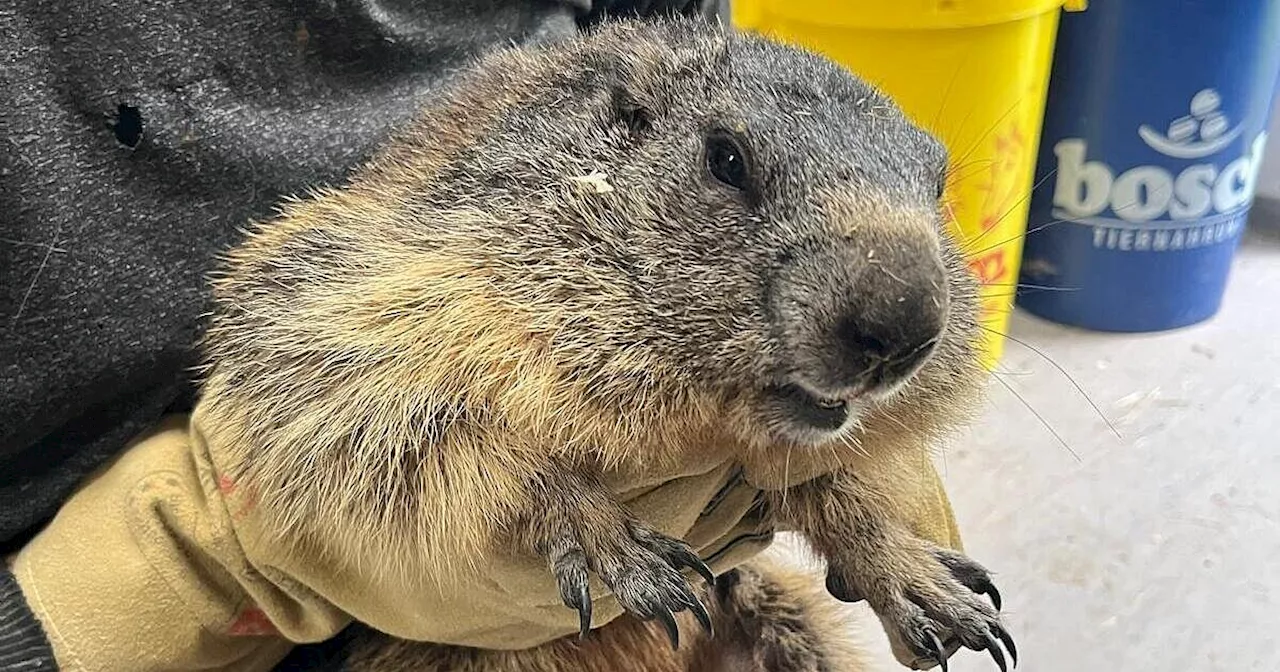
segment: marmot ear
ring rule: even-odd
[[[645,133],[651,128],[653,111],[650,107],[641,102],[625,86],[615,85],[611,91],[611,114],[616,122],[627,127],[633,135],[640,135]]]
[[[611,121],[624,127],[634,134],[642,134],[650,129],[654,121],[662,116],[667,90],[666,71],[669,67],[670,55],[658,49],[666,49],[640,42],[629,49],[608,54],[599,64],[597,84],[607,97]]]

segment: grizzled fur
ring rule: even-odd
[[[319,537],[338,556],[396,577],[462,581],[471,560],[512,539],[551,561],[571,605],[576,573],[599,572],[631,614],[645,618],[692,606],[690,588],[671,567],[648,567],[657,558],[679,567],[681,546],[631,519],[595,479],[602,469],[676,463],[693,451],[711,450],[783,473],[793,453],[841,460],[925,445],[966,418],[979,387],[975,287],[944,227],[939,200],[947,158],[940,143],[908,121],[888,98],[831,62],[808,52],[696,22],[614,22],[583,38],[540,48],[496,52],[405,129],[346,186],[290,203],[231,253],[214,286],[217,307],[208,334],[204,401],[210,428],[239,451],[227,468],[253,483],[280,539]],[[963,584],[946,554],[909,535],[867,485],[847,470],[770,496],[779,525],[797,528],[828,558],[839,585],[864,597],[912,650],[929,656],[949,630],[974,649],[1005,638],[994,610],[977,599],[986,575],[965,559]],[[733,138],[746,177],[736,189],[707,169],[712,138]],[[829,429],[803,419],[829,398],[844,404]],[[658,593],[612,582],[609,567],[623,576],[648,573]]]

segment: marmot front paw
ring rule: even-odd
[[[1002,643],[1017,667],[1017,650],[1013,640],[999,621],[1001,599],[986,569],[964,555],[917,540],[915,544],[896,548],[873,560],[830,564],[826,587],[833,596],[844,601],[859,601],[865,598],[885,625],[917,658],[917,669],[926,669],[936,664],[946,672],[948,658],[961,646],[977,651],[987,650],[1002,672],[1008,672],[1005,656],[1001,649]],[[994,607],[979,597],[988,594]]]
[[[555,545],[560,549],[550,560],[565,604],[579,611],[582,635],[590,629],[592,605],[587,575],[588,569],[594,571],[610,589],[627,612],[642,620],[657,619],[663,624],[675,648],[679,648],[679,633],[673,614],[688,609],[709,634],[712,628],[709,614],[680,570],[685,567],[693,569],[711,585],[715,584],[714,574],[689,546],[682,541],[665,536],[636,521],[628,521],[611,533],[599,530],[583,531]]]

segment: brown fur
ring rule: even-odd
[[[669,582],[661,599],[680,601],[689,589],[652,562],[679,551],[677,540],[656,540],[599,486],[598,474],[613,468],[653,468],[712,453],[743,462],[778,489],[770,499],[777,519],[809,537],[843,584],[860,590],[890,627],[920,651],[922,633],[962,628],[961,639],[976,647],[998,626],[994,613],[945,570],[948,556],[915,537],[854,471],[859,463],[920,450],[965,420],[980,388],[974,284],[944,229],[933,185],[943,180],[944,153],[881,94],[815,55],[688,23],[615,24],[568,44],[493,54],[398,136],[346,186],[290,203],[231,252],[214,284],[216,308],[206,341],[208,361],[203,397],[209,431],[235,451],[222,468],[253,484],[280,542],[318,538],[333,556],[393,581],[464,582],[475,561],[513,538],[557,567],[569,556],[601,575],[632,613],[655,608],[641,583]],[[848,431],[822,439],[788,428],[766,387],[833,362],[821,340],[854,298],[860,315],[913,315],[896,307],[910,291],[919,311],[946,319],[930,357],[890,392],[871,400]],[[761,138],[758,162],[773,161],[747,196],[732,195],[697,172],[698,114]],[[464,660],[524,660],[532,671],[592,649],[642,649],[658,665],[649,628],[625,624],[604,628],[586,644],[557,643],[529,654],[438,653],[466,669],[506,669]],[[789,474],[801,462],[835,474],[796,485]],[[775,56],[788,64],[772,75],[761,68]],[[810,613],[815,604],[789,597],[791,607]]]

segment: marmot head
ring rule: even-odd
[[[398,136],[345,190],[291,206],[282,224],[265,229],[233,255],[232,274],[217,287],[223,309],[214,331],[214,359],[258,357],[260,375],[332,376],[335,385],[358,379],[355,366],[402,362],[398,379],[377,384],[378,394],[399,394],[427,381],[460,381],[449,402],[456,418],[496,408],[524,391],[551,389],[529,383],[531,361],[550,362],[558,381],[571,381],[605,421],[645,428],[641,420],[695,398],[747,442],[813,445],[866,430],[877,417],[915,430],[944,416],[979,380],[975,288],[946,230],[940,201],[948,159],[943,147],[884,95],[823,56],[694,20],[612,22],[581,38],[536,49],[510,49],[491,55]],[[528,404],[554,415],[571,396],[558,391]],[[509,382],[482,405],[477,383]]]
[[[848,431],[874,409],[941,392],[972,376],[975,306],[970,278],[945,229],[941,200],[948,158],[943,145],[909,120],[891,100],[844,68],[814,53],[696,21],[610,24],[579,42],[556,48],[550,58],[518,54],[492,65],[529,90],[445,170],[451,198],[468,203],[514,203],[501,218],[503,242],[493,246],[512,262],[508,290],[576,305],[557,337],[587,378],[623,360],[646,362],[692,386],[713,389],[737,403],[742,430],[789,442],[816,443]]]

